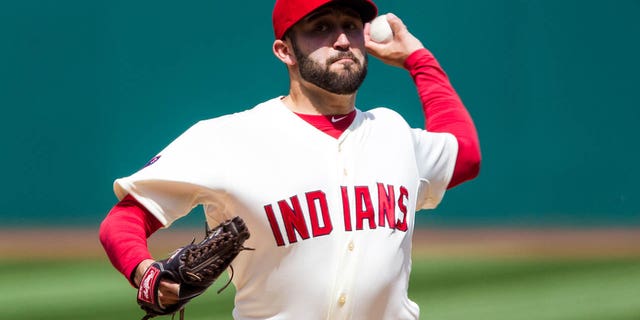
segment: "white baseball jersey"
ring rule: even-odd
[[[303,120],[288,109],[278,97],[260,104],[250,110],[199,122],[166,147],[149,165],[132,175],[115,181],[115,191],[119,199],[130,193],[166,226],[202,203],[209,224],[214,225],[236,215],[244,219],[252,234],[245,244],[256,251],[242,251],[233,263],[236,292],[234,319],[419,319],[419,307],[407,297],[407,292],[411,263],[411,241],[416,210],[434,208],[441,200],[452,175],[457,152],[457,142],[453,135],[446,133],[431,133],[421,129],[412,129],[400,115],[390,109],[379,108],[366,112],[358,110],[353,123],[338,139],[329,136]]]

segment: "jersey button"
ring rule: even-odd
[[[348,250],[351,251],[355,250],[354,249],[354,245],[353,241],[351,241],[348,246]]]
[[[348,175],[347,169],[345,167],[343,170],[343,175],[346,176]]]
[[[346,297],[343,293],[339,298],[339,300],[338,301],[340,306],[343,306],[346,302]]]

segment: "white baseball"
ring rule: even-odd
[[[377,17],[371,21],[370,30],[370,36],[372,40],[379,43],[383,43],[389,41],[393,38],[393,33],[390,25],[387,20],[386,15],[382,15]]]

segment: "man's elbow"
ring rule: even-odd
[[[108,217],[107,215],[100,225],[99,232],[99,238],[100,242],[105,250],[108,246],[110,237],[111,224],[109,215]]]
[[[481,166],[482,158],[479,143],[475,142],[473,146],[469,148],[469,154],[465,160],[466,162],[465,167],[467,167],[467,171],[468,180],[475,179],[479,174]]]
[[[451,182],[448,187],[450,189],[466,181],[473,180],[479,175],[481,166],[482,158],[479,145],[477,141],[459,141],[459,150]]]

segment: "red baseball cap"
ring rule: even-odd
[[[320,7],[330,3],[338,3],[354,9],[358,12],[365,23],[370,21],[377,16],[378,11],[376,5],[370,0],[276,0],[272,15],[274,32],[276,39],[281,39],[289,28],[309,14]]]

